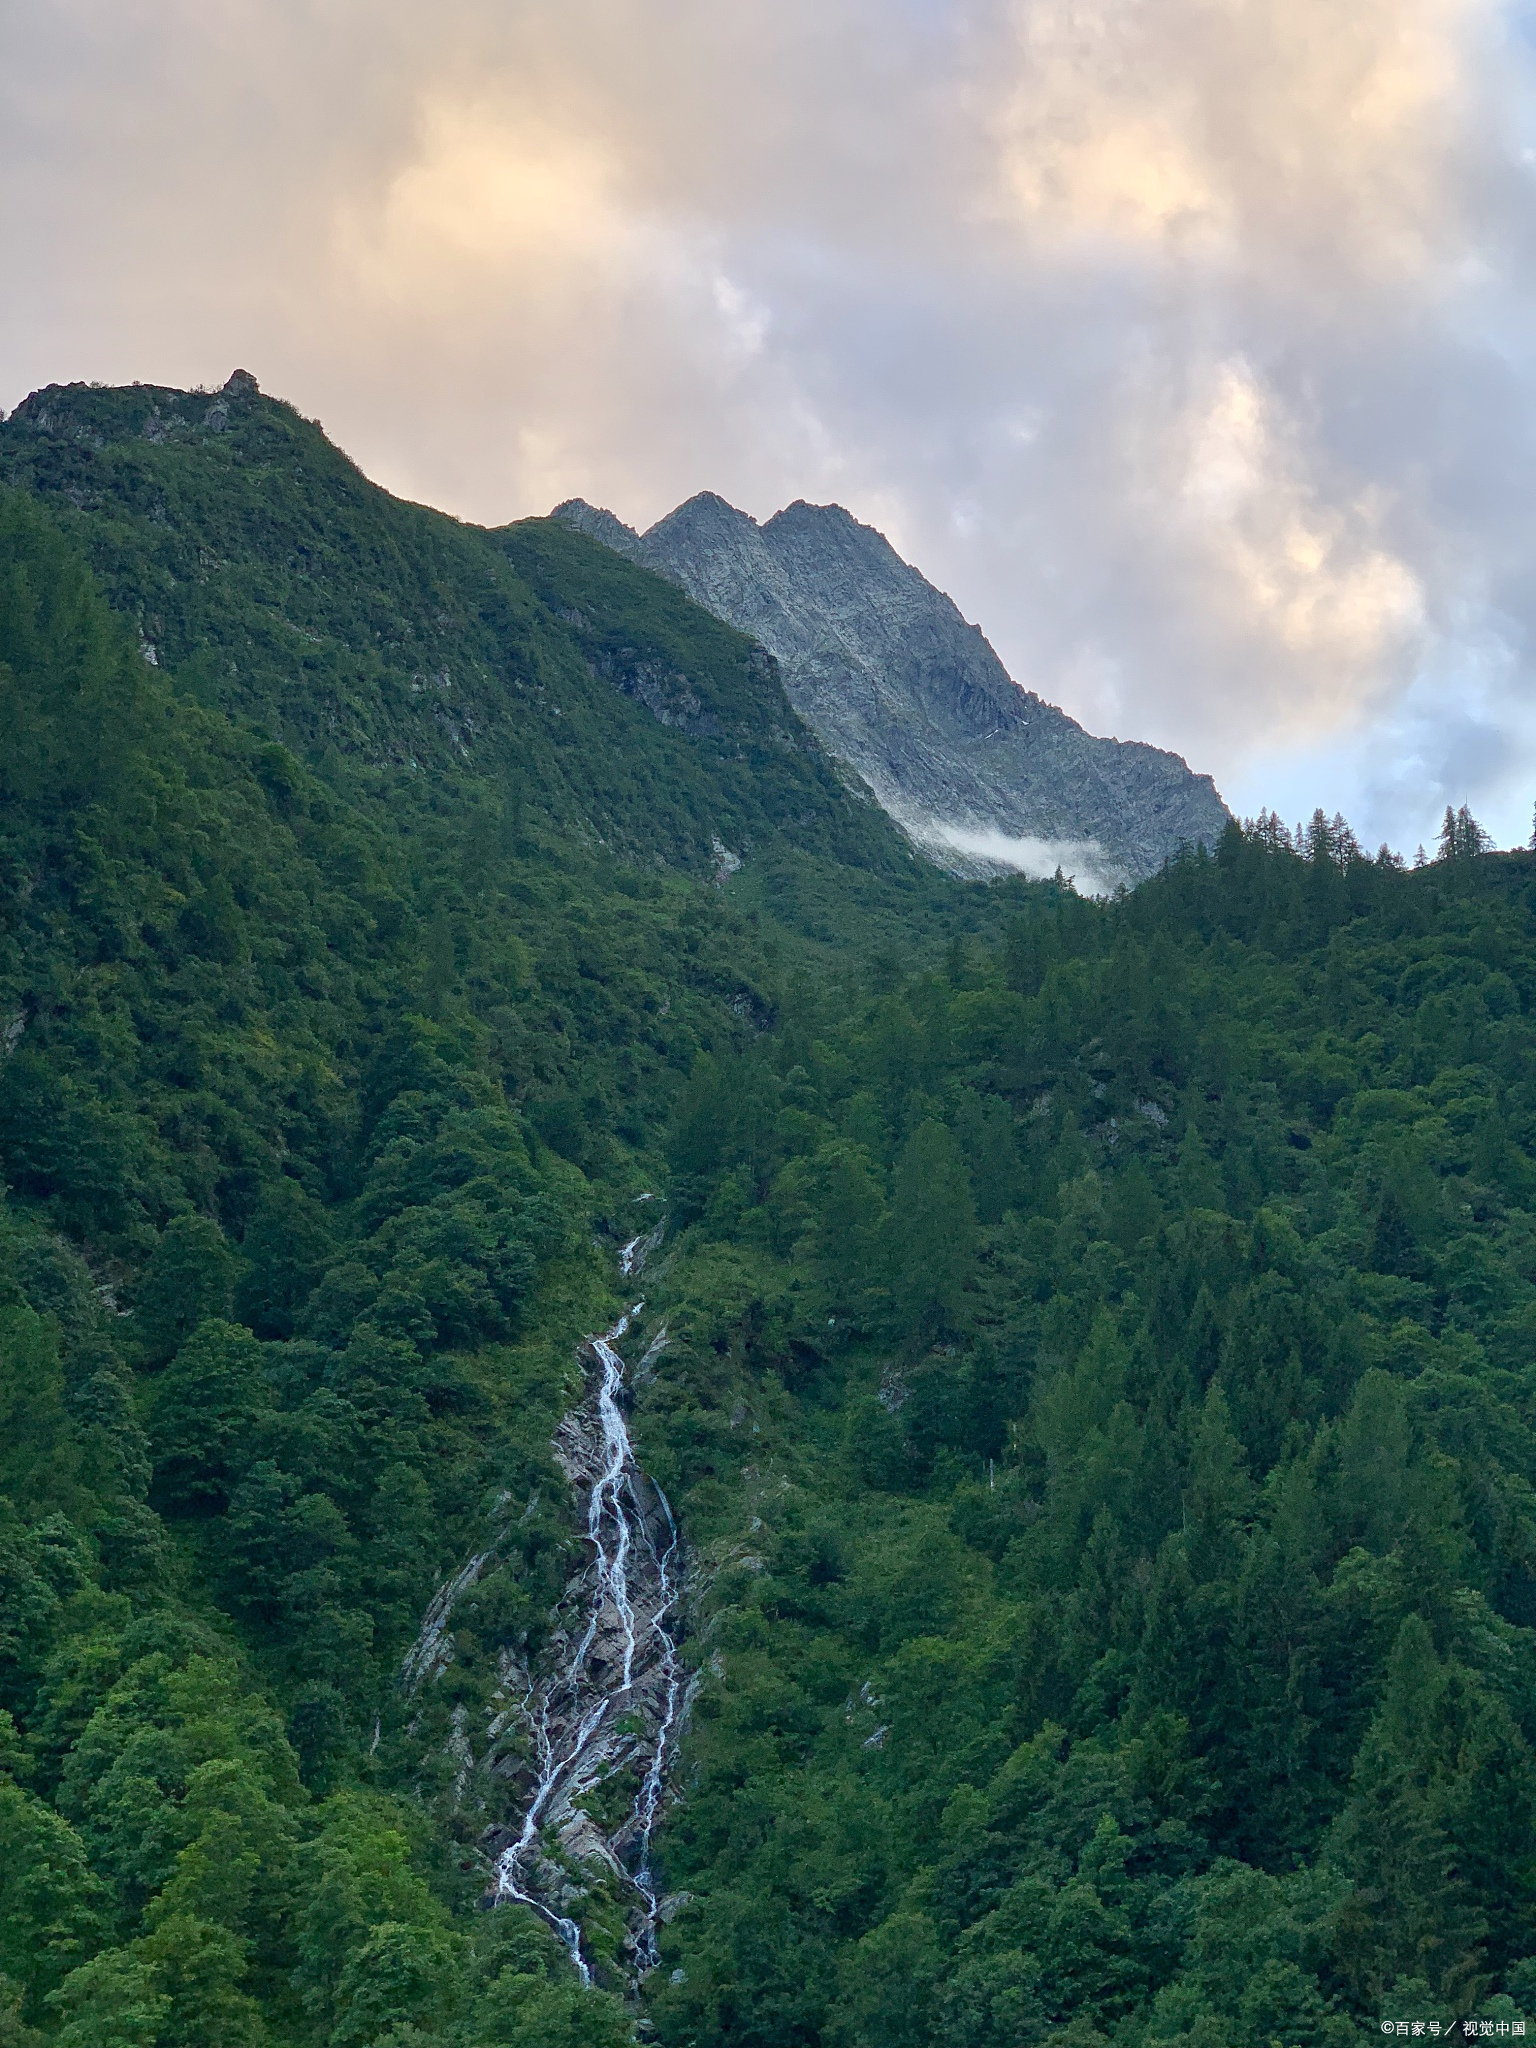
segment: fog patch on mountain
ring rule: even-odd
[[[1079,895],[1108,897],[1124,882],[1096,841],[1055,840],[1028,836],[1011,836],[993,828],[983,828],[939,820],[909,822],[908,829],[919,844],[942,847],[992,869],[1019,873],[1033,880],[1047,880],[1059,873],[1070,880]]]

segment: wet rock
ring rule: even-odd
[[[636,1463],[622,1409],[624,1366],[616,1347],[631,1326],[627,1315],[607,1334],[587,1340],[588,1384],[585,1401],[560,1421],[554,1452],[577,1495],[590,1556],[566,1588],[544,1656],[533,1672],[508,1651],[488,1723],[485,1769],[521,1783],[521,1822],[492,1836],[497,1896],[529,1903],[555,1928],[584,1979],[589,1976],[571,1894],[571,1869],[605,1873],[631,1900],[628,1944],[637,1981],[655,1967],[662,1902],[651,1866],[651,1843],[691,1696],[675,1638],[684,1560],[666,1496]],[[626,1795],[618,1824],[605,1827],[591,1808],[613,1809],[612,1792],[620,1782]],[[623,1248],[631,1271],[640,1238]],[[564,1862],[547,1853],[553,1840]]]

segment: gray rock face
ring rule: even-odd
[[[877,533],[839,507],[794,503],[762,524],[705,492],[639,535],[609,512],[572,499],[553,515],[674,581],[710,611],[758,640],[779,661],[789,699],[832,754],[863,779],[882,806],[941,864],[966,874],[1009,867],[1046,875],[1060,865],[1092,889],[1142,880],[1183,844],[1215,843],[1229,817],[1210,777],[1193,774],[1180,756],[1140,743],[1093,737],[1062,711],[1015,684],[982,634]]]

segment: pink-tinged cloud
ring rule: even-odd
[[[1447,798],[1471,797],[1505,838],[1524,834],[1536,768],[1533,620],[1531,51],[1516,12],[1476,0],[840,0],[443,0],[223,0],[58,0],[0,20],[0,404],[56,378],[218,382],[237,361],[304,408],[391,488],[494,522],[579,494],[641,524],[706,486],[763,515],[792,498],[839,499],[880,527],[985,628],[1016,675],[1093,726],[1178,747],[1242,808],[1349,808],[1364,834],[1421,837]]]

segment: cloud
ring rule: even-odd
[[[389,301],[425,286],[450,293],[458,310],[483,289],[486,271],[535,273],[544,292],[555,275],[585,270],[592,262],[631,263],[640,257],[642,240],[616,192],[620,167],[600,137],[573,136],[523,111],[482,100],[467,103],[445,94],[428,98],[419,111],[417,145],[367,206],[344,200],[336,212],[339,253],[364,288]]]
[[[977,828],[939,820],[909,822],[906,827],[917,841],[956,851],[992,868],[1016,872],[1037,880],[1046,880],[1063,873],[1081,895],[1109,897],[1123,878],[1117,874],[1097,841],[1072,841],[1008,835],[994,828]]]
[[[1326,283],[1343,264],[1353,280],[1420,269],[1454,231],[1455,157],[1469,109],[1467,47],[1478,20],[1478,0],[1322,0],[1032,0],[1004,16],[1002,81],[981,95],[998,151],[997,208],[1044,236],[1150,244],[1265,272],[1284,256],[1305,262],[1290,283]]]
[[[1500,818],[1536,773],[1531,689],[1533,404],[1530,54],[1518,19],[1486,0],[966,0],[448,0],[428,11],[399,0],[63,0],[0,21],[0,404],[54,377],[217,382],[239,361],[304,408],[389,487],[494,522],[582,494],[642,524],[705,486],[763,515],[792,498],[839,499],[879,526],[986,630],[1018,677],[1096,727],[1177,747],[1247,810],[1304,774],[1327,809],[1352,797],[1401,839],[1428,831],[1452,763]]]
[[[1326,493],[1277,400],[1243,358],[1212,363],[1200,390],[1160,440],[1152,515],[1163,521],[1194,585],[1188,597],[1236,648],[1247,640],[1250,675],[1257,656],[1267,656],[1274,700],[1263,738],[1327,731],[1368,707],[1418,649],[1424,624],[1424,595],[1414,569],[1378,541],[1388,511],[1381,491],[1367,484],[1351,495]],[[1228,740],[1240,743],[1252,709],[1252,692],[1222,707]]]

